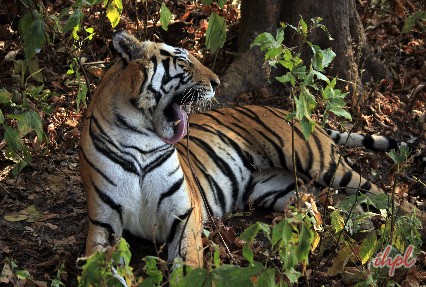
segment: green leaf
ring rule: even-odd
[[[209,50],[213,53],[214,53],[220,48],[222,48],[225,42],[226,38],[226,22],[225,18],[221,17],[217,13],[213,12],[210,16],[206,33],[206,45]]]
[[[292,283],[297,283],[299,278],[302,276],[302,273],[297,271],[293,268],[287,269],[284,273],[287,277],[291,284]]]
[[[0,124],[3,124],[5,120],[5,118],[3,113],[0,109]]]
[[[34,205],[30,205],[23,211],[28,214],[28,218],[27,221],[31,223],[36,222],[41,216],[40,212],[37,209]]]
[[[129,245],[124,238],[121,238],[117,244],[116,244],[114,252],[112,256],[112,258],[116,263],[124,261],[124,265],[127,266],[129,266],[131,257],[130,248],[129,250]]]
[[[88,89],[86,84],[84,83],[80,83],[76,101],[77,106],[77,110],[81,109],[80,108],[80,104],[83,103],[84,107],[86,107],[86,100]]]
[[[313,76],[314,74],[317,78],[318,79],[323,81],[327,83],[329,83],[329,81],[328,77],[321,73],[321,72],[314,70],[312,70]]]
[[[31,24],[23,31],[24,51],[26,59],[30,59],[36,54],[40,52],[43,47],[45,43],[46,38],[45,29],[45,25],[43,20],[37,10],[34,10],[33,13],[34,18]]]
[[[214,1],[215,0],[202,0],[202,2],[201,0],[202,4],[207,6],[211,5]]]
[[[302,17],[299,21],[299,25],[301,34],[304,40],[306,40],[307,36],[308,28],[306,23]]]
[[[377,247],[377,238],[375,234],[373,234],[371,235],[365,239],[363,241],[360,248],[360,257],[362,261],[362,264],[364,264],[368,262],[373,256],[376,252]]]
[[[351,114],[342,108],[340,107],[330,107],[328,110],[338,116],[344,117],[345,118],[349,120],[351,120],[352,119]]]
[[[345,225],[344,218],[343,218],[338,210],[333,210],[330,215],[331,219],[331,224],[335,231],[337,233],[341,232],[344,228]]]
[[[263,266],[258,262],[253,262],[255,263],[250,265],[246,267],[241,267],[234,265],[222,265],[218,268],[212,270],[211,272],[213,276],[213,281],[217,283],[218,285],[223,286],[253,286],[250,280],[251,276],[257,275],[263,270]]]
[[[180,287],[192,286],[195,287],[203,287],[206,280],[209,275],[207,269],[197,268],[192,270],[187,274],[187,275],[178,282],[177,286]]]
[[[8,117],[15,119],[18,121],[18,129],[21,136],[24,136],[33,130],[35,131],[38,137],[38,142],[42,141],[44,137],[44,133],[41,118],[39,114],[37,112],[33,111],[28,111],[22,114],[12,115],[8,115]]]
[[[28,61],[28,68],[31,75],[37,82],[39,82],[43,83],[44,81],[41,71],[41,70],[36,59],[32,59]]]
[[[111,23],[112,28],[115,28],[118,24],[119,23],[121,14],[123,9],[122,0],[113,0],[111,1],[110,1],[108,6],[107,9],[107,16]],[[108,0],[103,3],[107,2],[108,4]]]
[[[3,129],[5,130],[4,135],[4,139],[7,145],[11,147],[12,149],[16,151],[20,151],[22,150],[24,145],[23,144],[21,140],[21,137],[18,132],[14,129],[6,125],[3,125]]]
[[[265,54],[265,59],[273,59],[280,55],[283,50],[284,49],[280,46],[277,46],[279,47],[269,49]]]
[[[326,48],[328,49],[322,50],[323,57],[322,61],[322,65],[324,69],[325,68],[328,67],[335,57],[336,55],[331,48]]]
[[[251,243],[259,232],[262,231],[269,239],[270,230],[270,226],[264,223],[258,222],[249,227],[241,234],[240,238],[245,241]]]
[[[28,10],[21,18],[19,21],[18,26],[18,30],[19,34],[23,37],[28,29],[31,25],[34,19],[32,13],[32,11]]]
[[[370,204],[375,208],[381,210],[387,209],[391,200],[388,194],[382,193],[384,194],[378,194],[367,198],[368,202],[367,200],[366,203]]]
[[[63,29],[63,33],[67,33],[67,32],[72,30],[76,27],[80,25],[81,20],[83,19],[84,15],[82,12],[81,7],[79,8],[74,10],[73,13],[74,14],[71,14],[68,20]]]
[[[335,57],[337,55],[329,48],[323,50],[318,46],[316,45],[312,45],[311,47],[313,54],[312,60],[312,64],[315,70],[319,71],[323,71],[325,69],[324,68],[328,67]]]
[[[272,245],[278,244],[277,243],[281,240],[282,240],[284,244],[288,244],[290,242],[292,235],[292,228],[291,226],[286,219],[282,219],[277,225],[273,227],[272,232],[272,242],[271,240]]]
[[[274,48],[280,47],[284,39],[284,31],[281,29],[277,29],[276,40],[271,33],[266,32],[259,34],[251,44],[250,47],[251,48],[254,46],[259,46],[261,51],[263,51]]]
[[[12,93],[3,88],[1,88],[0,91],[0,104],[10,104],[12,100]]]
[[[308,257],[311,245],[311,243],[314,239],[314,235],[312,231],[308,229],[307,225],[304,223],[302,223],[302,227],[301,232],[299,238],[299,243],[296,250],[296,255],[299,261],[301,262],[305,261],[306,262],[308,261]]]
[[[16,271],[15,272],[15,273],[18,279],[20,280],[27,279],[31,279],[31,276],[28,270],[18,270]]]
[[[290,82],[292,86],[295,86],[295,79],[293,75],[289,72],[287,72],[286,75],[277,77],[276,78],[279,82],[284,83]]]
[[[401,32],[405,34],[410,33],[413,29],[414,28],[417,21],[425,20],[426,18],[426,11],[419,11],[413,15],[410,15],[410,16],[406,18],[404,25]]]
[[[256,284],[256,286],[269,287],[273,287],[277,286],[275,283],[275,269],[266,269],[259,275],[258,280]]]
[[[168,26],[170,23],[173,17],[172,13],[170,11],[165,4],[166,3],[162,3],[162,5],[160,11],[160,21],[162,25],[162,28],[166,31],[168,30]]]
[[[250,247],[250,246],[253,242],[253,241],[257,234],[261,231],[269,238],[270,230],[270,226],[264,223],[258,222],[249,227],[241,234],[240,238],[245,241],[246,241],[246,243],[243,248],[243,256],[251,263],[253,263],[254,254],[253,253]]]
[[[254,254],[250,247],[248,243],[246,243],[243,247],[242,254],[245,259],[251,264],[254,262]]]
[[[224,4],[225,5],[227,1],[225,0],[218,0],[217,2],[219,7],[224,8]]]
[[[12,170],[12,174],[15,176],[16,176],[27,166],[29,161],[23,160],[18,160],[20,161],[16,162]]]
[[[220,252],[218,247],[216,247],[214,252],[213,261],[213,262],[216,267],[219,267],[221,265],[220,256]]]
[[[16,222],[23,221],[28,219],[28,215],[22,214],[12,214],[8,215],[4,215],[3,219],[9,222]]]

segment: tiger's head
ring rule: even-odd
[[[128,88],[121,91],[134,108],[139,109],[146,115],[151,116],[152,128],[157,135],[167,143],[174,144],[186,134],[187,115],[182,106],[207,101],[214,97],[215,89],[220,83],[218,76],[202,64],[193,56],[183,49],[177,48],[161,43],[156,43],[148,41],[141,42],[126,31],[122,31],[115,34],[113,38],[113,46],[119,53],[123,61],[121,74],[132,78],[124,80],[133,88]],[[119,80],[115,85],[122,85]]]

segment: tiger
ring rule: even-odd
[[[201,237],[203,225],[210,217],[221,217],[237,209],[244,209],[250,204],[281,212],[302,182],[313,181],[321,187],[331,187],[349,195],[361,192],[371,197],[384,193],[381,189],[352,169],[346,161],[339,161],[340,151],[334,140],[354,145],[365,145],[379,150],[390,149],[395,143],[384,137],[362,136],[351,138],[348,134],[325,130],[317,125],[308,142],[304,139],[300,124],[287,121],[288,111],[272,107],[253,105],[214,109],[188,115],[183,106],[196,103],[207,103],[213,98],[220,83],[219,77],[186,50],[159,43],[140,41],[127,31],[119,31],[112,37],[112,45],[122,58],[108,70],[96,90],[84,117],[79,153],[81,178],[86,192],[89,225],[86,246],[86,256],[111,246],[125,231],[151,241],[167,243],[168,261],[180,260],[190,266],[199,267],[203,265],[203,247]],[[403,202],[400,209],[406,214],[415,210],[411,204]],[[425,225],[426,216],[417,211],[417,216]],[[294,137],[294,156],[292,150],[292,130]],[[294,169],[299,179],[295,180]]]

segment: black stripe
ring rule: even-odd
[[[181,167],[182,166],[178,165],[177,166],[175,169],[168,173],[168,177],[172,176],[172,175],[178,171]]]
[[[235,110],[242,114],[251,119],[257,123],[264,129],[266,130],[276,138],[279,142],[280,146],[284,146],[283,138],[270,128],[269,125],[265,124],[256,113],[255,113],[251,110],[245,107],[239,107],[234,109]]]
[[[218,123],[221,128],[223,127],[229,130],[237,135],[241,138],[247,143],[251,143],[244,135],[230,126],[231,125],[226,125],[224,124],[218,119],[212,115],[210,114],[203,114],[214,120]],[[238,124],[230,123],[234,126],[237,127],[241,130],[246,131],[244,132],[248,133],[247,129],[237,125]]]
[[[223,191],[220,186],[208,172],[201,161],[199,156],[196,156],[190,149],[189,151],[190,157],[193,161],[199,170],[202,174],[203,178],[207,180],[209,185],[210,190],[214,196],[214,204],[220,208],[222,213],[220,214],[213,214],[216,216],[223,216],[226,212],[226,207],[225,196]],[[200,184],[198,187],[203,195],[203,197],[207,200],[204,190]],[[208,210],[213,211],[210,202],[206,202]],[[181,144],[180,142],[177,144]]]
[[[295,183],[292,183],[285,188],[286,189],[278,190],[273,190],[265,193],[260,196],[254,201],[254,205],[258,206],[262,206],[264,202],[269,197],[274,195],[273,199],[270,205],[268,206],[272,209],[276,202],[280,197],[281,197],[285,195],[291,191],[295,189]]]
[[[116,203],[111,197],[102,191],[95,185],[93,181],[92,180],[92,184],[93,186],[95,191],[103,202],[107,204],[110,208],[114,210],[119,214],[120,221],[123,225],[122,211],[122,207],[121,205]]]
[[[137,128],[129,124],[123,116],[117,113],[115,113],[116,121],[117,119],[116,123],[118,123],[118,126],[123,129],[132,131],[139,134],[146,136],[150,136],[144,131],[140,130]]]
[[[168,243],[172,242],[176,235],[177,229],[179,224],[184,223],[185,223],[185,219],[191,214],[192,210],[192,208],[185,213],[179,216],[176,217],[178,218],[175,218],[170,229],[169,234],[167,237],[167,243]]]
[[[344,175],[340,181],[339,186],[342,187],[346,187],[348,185],[352,178],[352,173],[351,171],[347,171]]]
[[[290,192],[295,190],[296,189],[296,185],[294,182],[289,185],[285,189],[278,192],[277,193],[274,198],[269,207],[269,208],[273,209],[273,208],[278,200],[280,198],[286,195]],[[284,206],[283,207],[284,209]]]
[[[251,171],[255,171],[253,165],[250,161],[251,156],[247,156],[248,152],[242,150],[238,143],[237,143],[225,134],[219,130],[215,129],[216,128],[208,125],[199,125],[191,122],[190,127],[194,127],[198,130],[206,132],[215,135],[217,135],[221,141],[227,145],[231,145],[234,150],[243,163],[246,168]],[[210,129],[206,128],[210,126]]]
[[[102,143],[99,138],[98,138],[93,134],[90,132],[92,139],[94,145],[96,149],[97,150],[112,161],[122,167],[122,169],[126,171],[134,174],[139,176],[139,173],[135,165],[130,161],[125,160],[122,156],[121,154],[114,153],[111,149],[104,145]]]
[[[375,150],[374,145],[374,140],[372,136],[370,135],[365,135],[362,141],[363,146],[369,149],[374,150]]]
[[[370,190],[372,187],[371,183],[368,181],[367,181],[360,187],[360,191],[363,193],[367,193],[366,192],[370,191]]]
[[[144,168],[145,174],[145,175],[150,172],[159,167],[165,162],[172,157],[175,151],[175,149],[172,145],[172,148],[168,151],[160,155],[154,159]]]
[[[145,88],[145,86],[148,81],[148,71],[147,67],[146,67],[142,65],[141,67],[141,71],[142,70],[144,75],[144,79],[140,87],[139,94],[140,95],[144,94]],[[136,108],[138,108],[137,106]]]
[[[235,202],[238,197],[238,182],[235,175],[233,171],[227,162],[216,154],[216,152],[211,146],[201,139],[192,136],[191,139],[194,143],[206,152],[209,157],[213,160],[216,165],[221,171],[223,174],[229,178],[231,182],[231,186],[233,202],[231,204],[232,207],[235,203]]]
[[[224,113],[219,109],[214,109],[209,112],[214,112],[218,113],[222,115],[227,115]],[[207,112],[206,114],[208,114]]]
[[[324,175],[323,177],[324,183],[328,186],[330,186],[331,181],[336,170],[337,166],[337,165],[333,160],[329,163],[329,167],[327,171]]]
[[[111,243],[113,241],[115,232],[114,232],[113,228],[110,224],[103,222],[95,220],[93,220],[89,215],[89,219],[90,223],[95,224],[93,225],[99,226],[107,230],[108,234],[108,239]]]
[[[393,149],[397,150],[399,149],[399,145],[397,141],[395,139],[391,138],[387,138],[388,142],[388,145],[387,150],[391,150]]]
[[[80,151],[83,156],[84,160],[98,173],[109,183],[114,186],[118,186],[106,175],[97,167],[89,160],[81,147],[80,146]]]
[[[167,51],[163,49],[159,49],[161,55],[164,56],[169,57],[173,57],[173,55]]]
[[[125,171],[139,175],[138,170],[134,163],[138,163],[137,159],[131,154],[120,150],[120,148],[114,142],[111,138],[105,131],[94,116],[92,116],[90,122],[89,130],[89,134],[91,138],[96,149],[102,154],[107,157],[112,161],[116,163],[122,167]],[[95,134],[92,128],[92,121],[96,125],[99,130],[99,135]],[[118,150],[118,154],[116,153],[104,143],[104,141]],[[125,159],[122,155],[127,155],[133,159],[133,162]]]
[[[265,140],[269,142],[271,146],[273,146],[275,150],[279,160],[282,168],[286,168],[288,169],[286,162],[284,153],[282,148],[281,147],[283,146],[280,146],[270,138],[264,133],[262,131],[258,130],[256,130],[258,133],[262,135]],[[274,157],[270,159],[273,163]]]
[[[159,208],[161,204],[164,199],[171,196],[175,193],[181,188],[184,181],[184,178],[182,177],[177,181],[169,188],[167,192],[161,194],[161,195],[158,202],[158,206]]]
[[[248,182],[247,183],[242,196],[242,201],[244,205],[248,205],[247,204],[248,199],[252,193],[254,187],[256,183],[254,183],[254,179],[252,175],[251,175]]]
[[[298,154],[296,150],[296,163],[301,166],[299,167],[298,165],[298,170],[300,171],[311,179],[312,178],[310,175],[309,171],[312,169],[314,157],[313,159],[313,152],[311,146],[311,144],[307,141],[306,140],[303,134],[300,130],[299,127],[295,126],[294,130],[297,135],[301,141],[303,141],[308,152],[307,157],[308,162],[306,168],[303,168],[302,163],[299,158],[299,162],[298,160]],[[304,162],[306,162],[306,158],[305,157]]]
[[[276,116],[277,117],[284,121],[288,123],[290,123],[292,122],[286,119],[287,114],[286,114],[281,110],[266,106],[261,106],[266,109]]]

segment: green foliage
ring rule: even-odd
[[[61,277],[62,274],[66,274],[66,272],[64,270],[65,267],[63,263],[58,270],[57,269],[56,278],[53,279],[50,286],[53,287],[59,287],[64,286],[66,285],[62,282]]]
[[[209,286],[227,287],[238,286],[287,286],[287,282],[296,283],[303,274],[297,270],[300,265],[307,265],[309,255],[314,243],[313,219],[307,216],[307,211],[303,211],[292,218],[285,218],[275,225],[270,225],[258,222],[246,229],[241,235],[241,239],[246,241],[243,253],[248,262],[247,266],[243,267],[227,264],[221,264],[218,249],[215,250],[213,258],[214,268],[208,269],[186,267],[185,277],[183,270],[184,266],[183,262],[174,262],[171,276],[166,276],[163,262],[157,257],[148,256],[144,258],[145,266],[142,278],[135,278],[129,265],[131,255],[126,241],[122,239],[113,247],[105,252],[97,252],[86,260],[81,276],[78,278],[79,286],[125,286],[124,282],[128,286],[155,287],[163,286],[167,283],[170,287],[181,287],[192,286],[196,287]],[[267,262],[261,263],[255,260],[252,248],[259,233],[263,233],[270,243],[269,258],[281,258],[281,267],[271,268],[267,266]],[[160,264],[164,268],[159,268]]]
[[[28,60],[32,58],[35,54],[39,53],[45,44],[47,35],[45,29],[45,23],[43,18],[39,11],[35,9],[29,9],[19,21],[19,32],[23,39],[24,43],[24,49],[25,55]]]
[[[106,252],[97,252],[88,258],[84,266],[81,274],[78,278],[78,286],[96,287],[109,286],[127,286],[122,284],[124,283],[130,286],[134,279],[132,269],[129,265],[131,256],[128,244],[123,238],[116,245]]]
[[[415,13],[406,18],[404,25],[402,29],[402,33],[406,34],[411,32],[414,28],[417,25],[423,32],[426,31],[426,30],[422,22],[426,21],[426,11],[419,11]]]
[[[295,112],[288,117],[289,120],[296,118],[302,127],[302,132],[307,140],[312,133],[316,123],[311,117],[312,112],[317,106],[318,102],[314,95],[319,94],[323,97],[320,100],[325,107],[323,125],[327,122],[330,113],[347,119],[351,119],[350,115],[344,108],[346,104],[343,99],[348,93],[342,93],[339,89],[335,89],[336,82],[335,78],[331,80],[324,74],[325,70],[331,63],[335,57],[335,53],[329,48],[323,49],[307,40],[311,31],[316,28],[320,29],[327,33],[330,40],[332,39],[325,26],[320,24],[321,18],[312,18],[310,27],[301,17],[297,27],[286,24],[282,24],[282,28],[278,29],[275,36],[267,32],[258,35],[250,47],[259,46],[260,50],[265,53],[265,61],[272,67],[282,66],[287,70],[286,74],[276,78],[280,83],[291,84],[295,107]],[[294,48],[288,47],[283,43],[284,39],[284,32],[287,27],[292,29],[299,35],[303,42],[300,46],[307,44],[310,48],[312,52],[312,56],[310,65],[306,66],[301,58],[301,52]]]
[[[398,169],[408,161],[408,157],[410,156],[411,152],[409,148],[407,146],[403,145],[399,147],[399,148],[397,151],[393,149],[388,154],[394,162],[398,167]]]
[[[223,17],[218,15],[217,13],[213,12],[210,16],[206,33],[206,45],[209,50],[213,53],[217,51],[218,49],[222,48],[225,42],[226,38],[226,21]]]
[[[123,8],[122,0],[105,0],[104,3],[104,7],[107,6],[107,16],[111,23],[112,28],[115,28],[118,24],[119,23]]]
[[[42,110],[47,113],[51,112],[52,108],[46,102],[51,92],[43,89],[43,85],[36,87],[30,86],[21,93],[16,92],[18,96],[14,97],[9,91],[0,88],[0,123],[4,131],[4,139],[6,143],[5,156],[15,163],[12,172],[13,176],[19,174],[25,166],[27,166],[32,160],[32,156],[30,148],[24,144],[24,137],[33,132],[37,137],[37,142],[42,143],[43,141],[48,142],[48,138],[43,129],[42,120],[38,111],[33,110],[31,103],[37,103]]]
[[[166,3],[162,3],[162,5],[160,11],[160,21],[162,25],[162,28],[166,31],[168,30],[168,26],[173,17],[172,14],[165,4]]]

